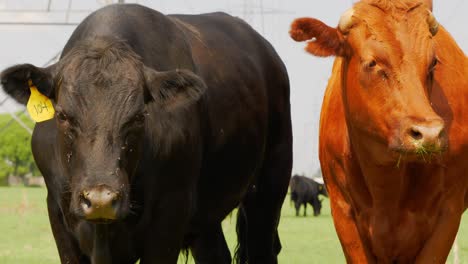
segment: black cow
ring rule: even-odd
[[[291,202],[294,202],[295,207],[296,211],[296,216],[299,216],[299,211],[302,204],[304,207],[304,216],[307,216],[306,212],[307,204],[308,202],[313,208],[314,212],[314,216],[320,215],[322,205],[322,201],[319,197],[319,193],[327,197],[329,197],[323,184],[318,183],[312,179],[307,177],[298,175],[294,175],[290,181]]]
[[[43,95],[51,99],[56,111],[54,119],[36,124],[32,141],[34,157],[45,178],[48,190],[47,202],[51,225],[62,263],[133,263],[140,259],[141,263],[176,263],[181,249],[189,247],[197,263],[231,263],[231,257],[221,227],[221,222],[235,207],[239,206],[238,225],[239,246],[236,256],[239,263],[276,263],[281,246],[277,230],[281,207],[287,191],[292,163],[292,143],[288,77],[285,67],[271,45],[243,21],[222,13],[195,15],[165,15],[140,5],[112,5],[94,12],[77,27],[64,48],[60,61],[45,69],[28,64],[18,65],[5,70],[0,76],[4,90],[22,104],[30,97],[29,79]]]

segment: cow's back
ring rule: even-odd
[[[85,39],[94,38],[97,36],[108,36],[118,38],[127,42],[134,52],[138,54],[145,65],[160,71],[178,68],[193,69],[193,64],[190,52],[190,48],[183,35],[175,24],[164,15],[157,11],[144,6],[133,4],[129,4],[121,5],[117,4],[115,5],[110,5],[98,10],[87,17],[75,30],[65,46],[62,53],[62,57],[68,53],[76,44]]]
[[[252,116],[253,126],[257,123],[262,123],[264,119],[268,121],[271,112],[280,115],[282,111],[289,107],[289,82],[285,66],[271,45],[259,34],[246,23],[238,18],[222,13],[212,13],[199,15],[174,15],[170,17],[185,33],[190,44],[193,58],[197,71],[203,78],[208,86],[207,106],[216,111],[209,111],[211,121],[214,129],[229,123],[238,115],[233,112],[232,103],[245,100],[242,104],[252,112],[256,112],[257,116]]]
[[[280,122],[290,122],[289,83],[285,67],[271,45],[248,25],[241,20],[223,13],[211,13],[202,15],[171,15],[170,18],[183,30],[191,47],[192,56],[197,72],[204,80],[208,87],[203,106],[204,159],[202,171],[202,178],[199,185],[199,215],[208,215],[222,218],[237,205],[251,178],[262,165],[263,155],[269,141],[273,141],[275,129],[279,135],[282,128],[278,127]],[[241,164],[232,163],[240,157],[245,161]],[[226,207],[220,207],[215,204],[224,203]]]

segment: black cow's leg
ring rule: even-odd
[[[281,208],[288,188],[289,181],[291,176],[292,158],[290,126],[284,133],[278,133],[280,143],[267,147],[264,163],[256,182],[250,189],[241,204],[241,213],[245,215],[244,217],[238,217],[238,221],[242,221],[240,227],[244,227],[239,231],[239,237],[243,239],[240,243],[238,260],[243,264],[245,262],[259,264],[277,264],[277,256],[281,248],[277,229],[279,222],[281,212]]]
[[[221,224],[217,224],[219,225],[214,225],[203,231],[197,236],[192,244],[191,249],[192,254],[195,259],[196,264],[231,264],[231,255],[224,236],[222,229]]]
[[[184,236],[187,230],[188,224],[190,220],[190,209],[189,207],[191,196],[189,192],[184,190],[180,192],[174,192],[169,195],[165,195],[163,199],[157,204],[157,208],[162,208],[154,212],[153,217],[148,226],[143,232],[145,233],[144,251],[140,261],[141,264],[176,264],[182,247]]]
[[[299,201],[295,201],[296,216],[299,216],[301,204]]]
[[[306,217],[307,216],[306,211],[307,207],[307,203],[305,202],[303,203],[304,209],[304,217]]]
[[[64,217],[58,205],[54,199],[48,194],[47,201],[48,209],[48,213],[52,231],[55,239],[61,262],[61,263],[78,264],[83,264],[90,263],[89,259],[84,255],[82,254],[77,242],[74,237],[70,235],[64,224]]]

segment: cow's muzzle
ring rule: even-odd
[[[397,134],[398,140],[393,141],[390,146],[390,148],[400,153],[425,160],[433,155],[442,153],[447,149],[448,145],[447,133],[446,132],[444,122],[440,117],[419,122],[411,121],[413,122],[403,122],[398,136]]]
[[[111,190],[112,189],[105,185],[99,185],[99,186],[84,190],[80,193],[80,197],[79,201],[81,209],[82,209],[84,218],[89,221],[101,223],[105,223],[110,222],[117,219],[117,210],[118,210],[120,201],[121,201],[119,192]]]

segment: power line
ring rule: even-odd
[[[79,25],[79,23],[73,22],[0,22],[0,25],[19,26],[75,26]]]
[[[0,9],[0,13],[63,13],[67,12],[67,9],[55,9],[51,10],[35,9]],[[70,13],[90,13],[94,11],[95,10],[89,9],[73,9],[75,10],[70,10]]]
[[[66,15],[65,21],[68,23],[69,21],[70,12],[72,5],[72,0],[68,0],[68,5]]]

